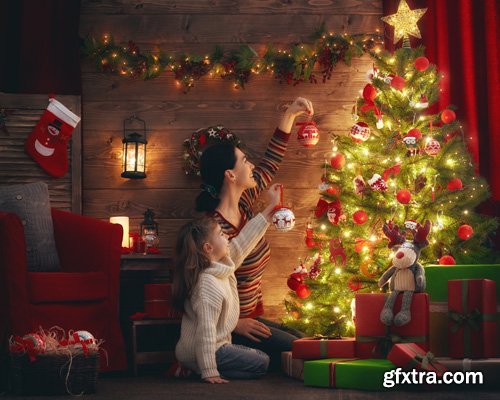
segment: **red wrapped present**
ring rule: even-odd
[[[380,320],[380,313],[385,303],[386,297],[383,293],[371,294],[363,294],[356,294],[355,312],[356,318],[356,356],[359,358],[385,358],[391,347],[395,343],[417,343],[423,350],[428,351],[429,347],[429,308],[428,295],[425,293],[415,293],[412,300],[411,309],[412,320],[404,326],[397,327],[393,325],[388,329]],[[394,316],[401,309],[402,293],[396,299],[394,310]]]
[[[310,338],[304,338],[295,340],[292,344],[292,352],[293,358],[298,359],[309,360],[331,358],[347,358],[355,356],[355,338],[339,338],[317,337],[312,337]]]
[[[406,370],[431,371],[436,372],[437,376],[442,376],[446,372],[446,368],[436,360],[433,354],[425,351],[415,343],[400,343],[393,346],[387,357],[393,364]]]
[[[488,358],[497,356],[496,289],[496,282],[488,279],[466,279],[462,280],[448,280],[448,334],[449,356],[453,358]]]

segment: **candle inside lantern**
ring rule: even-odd
[[[114,223],[119,224],[123,227],[122,247],[129,248],[129,217],[123,216],[116,216],[114,217],[110,217],[110,223]]]

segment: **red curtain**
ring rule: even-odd
[[[500,158],[497,153],[500,149],[500,67],[499,63],[500,1],[495,0],[406,0],[411,9],[422,8],[428,9],[418,23],[423,39],[410,38],[412,48],[422,43],[426,48],[426,55],[446,77],[441,82],[442,93],[439,103],[439,110],[451,104],[458,106],[457,117],[462,123],[472,157],[479,167],[479,173],[487,179],[490,185],[494,202],[489,203],[497,209],[490,211],[498,215],[500,196]],[[396,12],[400,0],[383,0],[383,15],[390,15]],[[393,50],[393,29],[385,24],[385,42],[387,50]]]

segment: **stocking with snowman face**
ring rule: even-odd
[[[79,117],[54,98],[50,98],[48,107],[44,112],[37,124],[25,142],[25,151],[50,175],[56,177],[61,177],[65,175],[68,170],[67,145],[74,129],[80,121]]]

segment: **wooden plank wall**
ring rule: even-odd
[[[48,175],[24,150],[24,143],[43,113],[49,103],[47,95],[29,94],[14,94],[0,93],[0,108],[6,109],[8,113],[6,123],[7,133],[0,131],[0,185],[23,184],[42,181],[47,183],[52,207],[81,214],[81,129],[79,125],[74,129],[67,151],[69,170],[62,178],[55,178]],[[66,95],[56,98],[77,115],[81,115],[81,96]]]
[[[132,229],[137,229],[145,208],[153,208],[158,218],[163,253],[171,254],[176,232],[193,215],[194,199],[199,190],[200,180],[183,174],[182,167],[182,141],[197,129],[211,125],[222,124],[234,131],[244,142],[251,159],[258,162],[286,104],[298,96],[308,97],[314,104],[316,121],[322,134],[321,142],[313,149],[302,148],[293,136],[290,142],[287,155],[275,180],[284,184],[286,202],[292,206],[297,218],[296,230],[283,234],[270,229],[267,235],[272,247],[273,256],[263,282],[267,317],[276,318],[283,314],[283,300],[287,293],[286,279],[299,258],[307,254],[303,238],[306,219],[317,202],[322,162],[330,150],[329,133],[345,134],[352,124],[351,111],[355,98],[365,83],[365,73],[372,66],[369,57],[353,61],[352,66],[338,65],[329,83],[303,84],[296,86],[281,85],[269,75],[254,76],[245,90],[234,90],[231,83],[203,77],[188,94],[183,94],[169,72],[152,81],[136,81],[96,72],[91,64],[83,65],[83,214],[105,219],[118,213],[131,217]],[[299,42],[308,42],[310,34],[324,21],[330,31],[353,34],[374,31],[381,26],[381,0],[295,0],[181,0],[177,1],[83,0],[80,32],[82,36],[112,34],[119,44],[133,39],[141,49],[148,50],[157,46],[167,52],[193,52],[197,54],[210,54],[217,43],[230,50],[242,43],[249,44],[262,54],[267,43],[273,43],[277,48]],[[122,121],[134,113],[146,120],[148,131],[147,179],[142,180],[127,180],[120,177]]]

